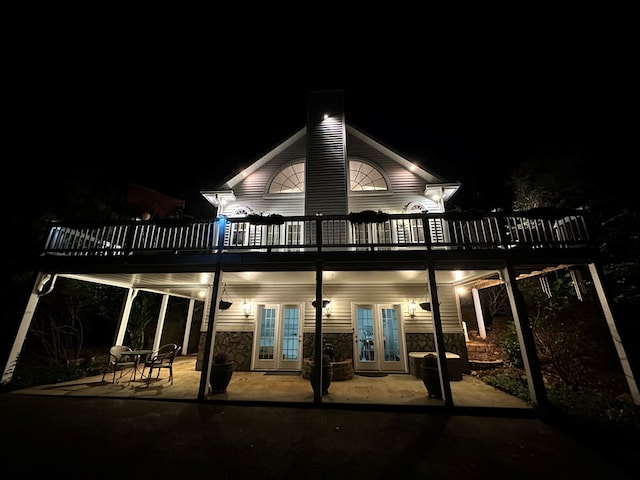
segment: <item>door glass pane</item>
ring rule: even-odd
[[[355,224],[352,226],[353,238],[354,243],[361,244],[367,244],[371,243],[370,232],[368,224]]]
[[[373,311],[372,307],[358,307],[357,316],[358,334],[358,344],[359,360],[362,362],[375,361],[374,340],[374,334]]]
[[[244,222],[236,223],[232,224],[231,237],[231,246],[238,246],[245,245],[248,237],[247,232],[247,228],[249,224]]]
[[[386,244],[392,243],[391,228],[390,223],[387,222],[383,223],[377,224],[377,243],[381,243]]]
[[[411,219],[411,242],[424,242],[424,230],[423,223],[421,219]]]
[[[267,244],[270,245],[278,245],[280,242],[280,226],[276,225],[270,225],[269,227],[268,225],[267,238]]]
[[[382,308],[382,325],[384,344],[384,361],[400,361],[400,344],[398,322],[397,313],[395,309],[391,308]]]
[[[276,312],[275,308],[263,308],[260,323],[259,351],[258,358],[262,360],[272,360],[274,357],[275,333],[276,319]]]
[[[300,245],[302,236],[302,222],[292,222],[287,224],[286,229],[286,235],[287,239],[286,244],[289,245]]]
[[[296,307],[284,307],[284,315],[282,343],[282,360],[297,360],[299,357],[299,344],[298,340],[299,320],[299,309]]]

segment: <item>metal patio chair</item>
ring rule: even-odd
[[[115,345],[110,348],[109,353],[108,369],[103,372],[102,382],[104,380],[107,373],[113,373],[112,383],[118,383],[124,374],[125,370],[131,369],[132,373],[136,365],[136,360],[131,356],[126,353],[133,351],[130,347],[123,345]],[[116,381],[116,375],[118,371],[120,374]]]
[[[168,369],[170,383],[173,384],[173,361],[181,349],[182,348],[175,343],[162,345],[158,350],[148,357],[144,364],[144,369],[149,369],[147,375],[147,386],[149,386],[152,376],[153,370],[157,370],[156,375],[156,381],[159,377],[161,368]]]

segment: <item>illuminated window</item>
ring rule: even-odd
[[[387,183],[379,170],[368,163],[356,160],[349,160],[350,190],[354,192],[383,191],[388,190]],[[304,162],[299,162],[287,166],[277,173],[270,184],[268,193],[301,193],[305,191],[305,167]]]
[[[406,209],[407,213],[428,213],[428,210],[424,204],[416,202],[412,202],[407,205]]]
[[[269,188],[269,193],[299,193],[304,192],[304,163],[300,162],[286,166],[273,179]]]
[[[350,191],[373,191],[388,190],[387,185],[381,173],[374,167],[361,161],[351,160],[349,162],[350,178]]]
[[[233,217],[237,217],[246,216],[252,213],[252,209],[248,207],[245,206],[235,209],[232,215]]]

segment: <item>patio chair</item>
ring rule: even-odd
[[[173,344],[166,344],[162,346],[153,354],[149,356],[145,362],[144,367],[149,369],[147,376],[147,386],[149,385],[152,375],[154,369],[157,370],[156,379],[158,379],[160,374],[160,369],[168,369],[170,383],[173,384],[173,362],[178,353],[182,348],[176,344],[172,343]]]
[[[117,383],[124,374],[125,370],[130,369],[133,371],[136,365],[135,359],[126,353],[133,351],[130,347],[122,345],[115,345],[110,348],[109,353],[108,369],[103,372],[102,382],[104,380],[107,373],[113,373],[112,383]],[[120,375],[116,381],[117,372],[120,372]]]

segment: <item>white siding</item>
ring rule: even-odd
[[[239,207],[248,207],[255,212],[267,214],[276,213],[286,216],[304,215],[304,194],[290,194],[266,195],[265,193],[272,178],[283,166],[296,161],[305,161],[306,137],[303,137],[287,149],[275,157],[261,168],[236,185],[233,190],[237,200],[227,205],[222,213],[229,216]]]
[[[432,313],[418,309],[415,318],[409,318],[408,305],[413,299],[418,303],[424,300],[425,286],[413,284],[347,285],[337,285],[333,284],[324,286],[324,298],[331,300],[331,317],[323,317],[323,332],[328,333],[351,333],[353,328],[351,303],[386,304],[400,304],[404,322],[404,333],[433,333]],[[217,331],[253,331],[255,323],[254,313],[258,304],[301,304],[304,332],[311,333],[315,331],[315,309],[311,304],[315,296],[315,284],[307,285],[257,285],[227,286],[227,292],[234,302],[229,310],[217,311]],[[462,327],[458,312],[454,287],[449,285],[437,287],[444,333],[462,333]],[[252,304],[253,313],[246,319],[242,312],[241,305],[245,299]]]
[[[430,213],[441,213],[441,205],[428,199],[423,195],[426,184],[425,180],[414,174],[398,163],[353,135],[347,135],[348,157],[368,161],[382,170],[390,181],[389,192],[369,194],[357,194],[351,193],[349,197],[349,211],[356,212],[364,210],[381,210],[388,213],[404,213],[407,205],[412,202],[424,203]]]

